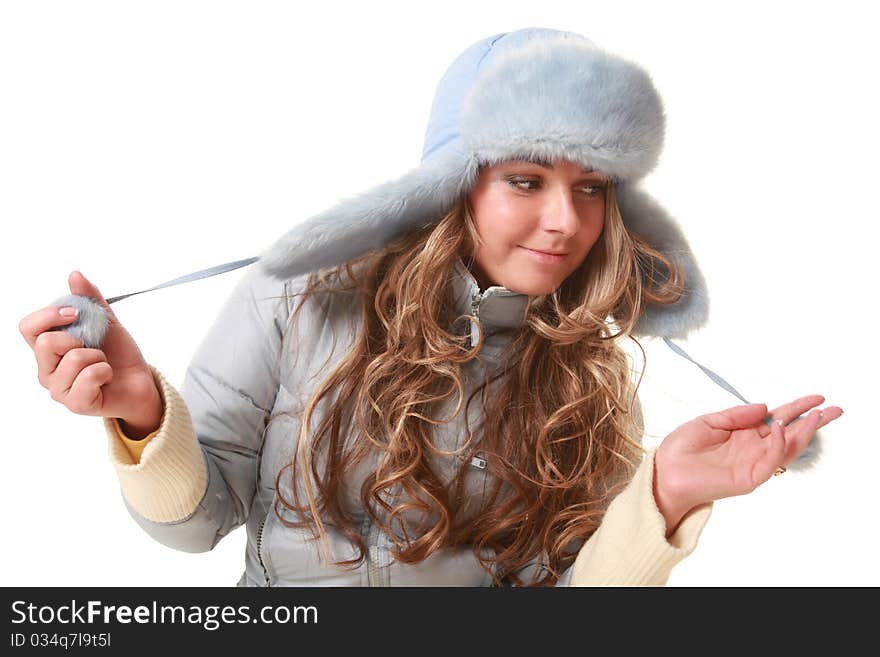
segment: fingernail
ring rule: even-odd
[[[72,317],[76,317],[79,312],[77,308],[73,307],[64,307],[59,310],[60,315],[67,318]]]

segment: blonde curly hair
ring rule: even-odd
[[[618,338],[629,337],[646,304],[669,304],[678,301],[684,289],[684,272],[624,225],[611,183],[606,186],[606,208],[603,232],[582,265],[552,294],[530,297],[524,324],[514,332],[502,358],[504,369],[477,388],[483,409],[478,441],[466,426],[465,457],[451,484],[446,486],[428,464],[434,425],[452,421],[475,394],[465,401],[461,367],[478,356],[483,342],[470,346],[467,336],[453,330],[464,318],[454,316],[451,282],[456,259],[470,260],[480,239],[466,198],[435,224],[337,267],[312,274],[293,316],[312,295],[353,292],[359,295],[361,320],[354,342],[341,361],[320,384],[305,407],[291,462],[277,474],[275,512],[287,527],[308,527],[326,549],[325,521],[331,523],[357,545],[358,557],[335,564],[354,568],[364,560],[366,548],[357,521],[342,505],[343,481],[377,449],[382,457],[359,491],[363,508],[391,539],[394,559],[407,563],[420,562],[442,547],[469,545],[496,584],[552,585],[572,562],[580,546],[598,528],[609,503],[629,481],[644,452],[640,444],[642,425],[637,399],[638,387]],[[479,509],[465,512],[464,479],[470,458],[478,449],[486,461],[490,484]],[[417,510],[432,520],[417,536],[392,530],[406,510]],[[524,582],[517,573],[536,559],[544,565],[539,578]],[[455,417],[435,418],[439,404],[455,395]],[[315,428],[310,423],[320,401],[330,405]],[[292,500],[282,495],[282,477],[291,477]],[[299,520],[284,519],[278,506],[294,511]],[[349,430],[357,431],[357,440],[345,440]],[[295,478],[299,477],[305,492],[302,500]],[[486,385],[496,382],[490,397]]]

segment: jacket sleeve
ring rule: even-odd
[[[277,392],[282,340],[289,316],[288,285],[270,277],[255,266],[242,277],[199,346],[187,370],[179,393],[155,367],[150,366],[165,408],[159,429],[144,445],[138,460],[121,438],[116,418],[104,418],[111,460],[119,477],[123,500],[130,514],[146,532],[159,542],[186,552],[210,551],[221,538],[246,521],[256,487],[258,461],[263,435]]]
[[[673,534],[666,538],[666,523],[656,504],[653,491],[654,453],[653,449],[643,460],[629,483],[610,504],[599,527],[581,547],[573,564],[563,571],[556,583],[556,587],[605,585],[610,586],[665,586],[673,567],[694,550],[712,509],[711,503],[696,507],[684,516]],[[538,560],[533,560],[518,573],[526,581],[536,581],[546,566]]]
[[[696,507],[683,517],[673,533],[667,538],[666,521],[657,506],[653,489],[655,448],[646,454],[628,485],[611,501],[600,525],[580,549],[574,562],[558,580],[558,586],[583,586],[600,585],[623,586],[665,586],[672,569],[695,549],[700,535],[712,511],[712,502]],[[637,397],[634,408],[636,428],[640,435],[644,435],[644,417],[640,401]]]
[[[667,539],[666,523],[657,506],[653,491],[654,463],[655,449],[647,453],[628,484],[611,502],[599,527],[581,547],[573,564],[564,571],[557,581],[556,587],[601,585],[620,586],[665,586],[673,567],[693,551],[712,510],[712,503],[696,507],[683,517],[676,529]],[[636,398],[634,409],[636,426],[639,432],[644,433],[644,419],[640,401]]]
[[[619,586],[664,586],[674,566],[693,551],[713,508],[712,502],[692,508],[680,522],[673,534],[667,540],[665,520],[657,507],[653,492],[654,461],[655,449],[648,453],[625,489],[611,502],[599,527],[581,548],[573,564],[560,579],[560,583],[576,586],[606,585]]]

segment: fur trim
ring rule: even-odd
[[[704,278],[689,245],[677,223],[649,194],[637,187],[620,183],[615,191],[622,218],[628,229],[637,234],[683,269],[685,274],[685,291],[682,298],[674,305],[648,305],[643,315],[634,328],[633,334],[644,336],[685,338],[689,332],[702,326],[707,322],[709,313],[709,299]]]
[[[343,263],[368,251],[381,248],[409,231],[436,223],[476,183],[477,163],[467,159],[458,152],[453,152],[411,171],[399,179],[387,182],[352,199],[346,200],[294,227],[260,256],[259,265],[273,277],[284,279]]]
[[[466,148],[482,162],[495,163],[504,159],[537,157],[549,160],[563,158],[594,168],[617,180],[635,182],[654,168],[662,148],[665,124],[662,102],[647,73],[636,65],[600,49],[587,40],[568,37],[535,39],[495,57],[474,84],[464,103],[461,115],[461,135]]]

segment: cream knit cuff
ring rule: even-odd
[[[611,503],[600,526],[584,545],[574,562],[571,586],[607,585],[614,586],[664,586],[674,566],[691,553],[696,546],[700,535],[711,514],[713,503],[708,503],[695,507],[685,515],[672,535],[667,540],[665,520],[657,507],[653,492],[654,454],[653,449],[645,458],[629,484]]]
[[[193,427],[191,416],[185,402],[176,390],[157,369],[149,365],[163,402],[163,415],[159,429],[144,448],[139,462],[135,463],[130,453],[118,435],[119,426],[116,418],[103,418],[108,440],[109,455],[118,476],[123,494],[131,507],[146,519],[157,522],[172,522],[181,520],[191,515],[207,490],[208,474],[205,458]]]

